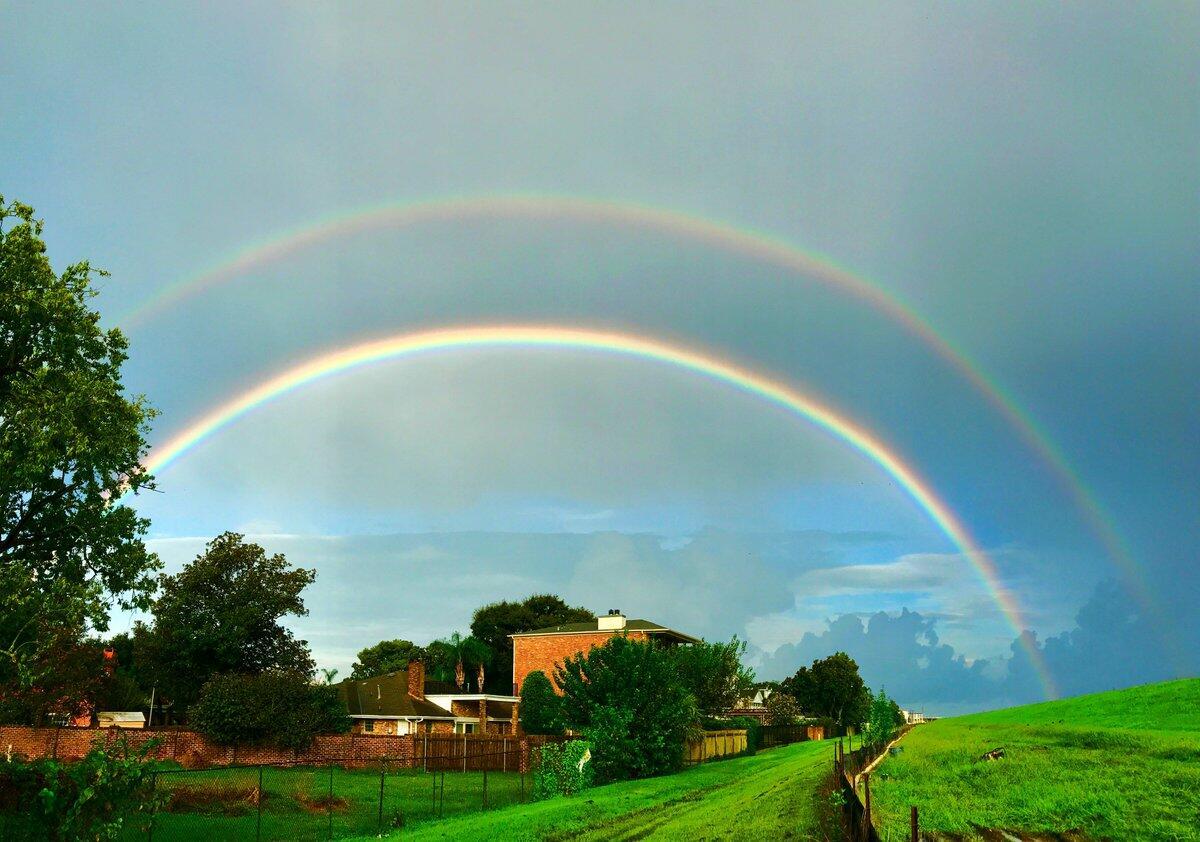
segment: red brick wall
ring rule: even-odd
[[[388,758],[408,766],[413,755],[412,736],[390,736],[366,734],[319,735],[310,749],[300,753],[271,747],[244,746],[230,747],[217,745],[195,732],[179,730],[134,730],[65,728],[61,729],[0,726],[0,753],[11,751],[13,755],[28,759],[51,757],[69,761],[81,758],[96,742],[111,743],[125,736],[131,746],[138,747],[156,737],[160,742],[150,755],[161,760],[173,760],[186,767],[201,767],[240,764],[286,764],[319,765],[333,763],[352,766]]]
[[[617,632],[611,630],[585,633],[554,635],[542,635],[514,638],[514,680],[517,695],[526,677],[531,671],[540,670],[554,683],[554,669],[566,658],[587,651],[596,646],[602,645]],[[645,632],[629,631],[628,638],[635,640],[646,640]]]

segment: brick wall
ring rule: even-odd
[[[52,757],[68,761],[80,759],[97,743],[108,744],[125,737],[131,746],[138,747],[157,737],[159,743],[150,756],[163,760],[172,760],[190,768],[239,764],[286,764],[319,765],[333,763],[352,766],[388,759],[410,766],[413,755],[413,738],[409,736],[346,734],[318,736],[309,751],[297,752],[266,746],[219,746],[196,732],[180,730],[128,730],[87,728],[35,728],[0,725],[0,752],[8,752],[25,759]]]
[[[514,638],[514,681],[518,695],[526,677],[531,671],[540,670],[554,683],[554,668],[561,664],[565,658],[589,651],[593,647],[602,645],[617,632],[611,631],[600,631],[574,634],[550,634]],[[632,640],[646,640],[646,633],[638,631],[630,631],[627,636]]]

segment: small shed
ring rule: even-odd
[[[97,712],[98,727],[105,728],[140,729],[145,728],[146,718],[143,712],[139,711],[124,712],[108,711]]]

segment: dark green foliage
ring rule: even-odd
[[[858,725],[866,720],[869,714],[870,694],[859,672],[857,663],[844,652],[838,652],[826,658],[814,661],[811,667],[801,667],[794,676],[782,682],[782,690],[796,699],[804,713],[813,716],[830,718],[841,727]]]
[[[26,763],[0,760],[0,811],[19,814],[13,822],[23,820],[25,826],[15,831],[19,837],[53,840],[115,840],[139,813],[150,812],[153,795],[151,786],[154,764],[145,758],[154,743],[147,743],[138,752],[131,751],[125,740],[107,748],[98,744],[80,761],[71,763],[43,760]]]
[[[584,608],[568,606],[560,597],[550,594],[534,594],[519,602],[501,601],[483,606],[475,611],[470,628],[472,636],[482,642],[492,653],[486,684],[489,692],[508,694],[512,692],[512,642],[509,635],[567,623],[583,622],[594,618],[592,612]]]
[[[542,735],[557,735],[563,732],[563,704],[562,699],[555,691],[550,681],[542,671],[533,671],[527,675],[521,689],[521,698],[519,713],[522,728],[529,734]]]
[[[746,755],[754,755],[761,743],[762,724],[755,717],[735,717],[727,721],[724,727],[735,729],[745,729],[747,733],[747,740]]]
[[[217,743],[225,745],[272,745],[300,751],[307,749],[317,734],[344,733],[350,729],[350,718],[335,686],[312,684],[307,675],[295,673],[264,673],[259,675],[223,675],[215,677],[205,684],[196,703],[189,711],[189,720],[194,728]]]
[[[745,667],[741,660],[747,644],[734,636],[728,643],[704,642],[675,648],[672,653],[682,684],[693,696],[702,715],[718,716],[736,706],[737,702],[751,691],[754,680],[753,671]]]
[[[452,683],[472,692],[478,692],[478,673],[481,666],[485,669],[485,682],[489,673],[488,667],[494,654],[488,646],[473,636],[464,636],[455,631],[447,638],[432,641],[426,649],[426,671],[428,677],[438,681]]]
[[[538,760],[534,768],[533,783],[533,796],[536,801],[557,796],[571,796],[591,786],[595,778],[590,747],[586,741],[573,740],[559,744],[549,743],[540,747]]]
[[[881,688],[878,693],[872,695],[867,722],[862,734],[864,742],[871,744],[882,744],[891,740],[898,729],[897,718],[897,708],[894,703],[887,695],[885,690]]]
[[[409,662],[415,659],[423,659],[427,656],[425,649],[408,640],[395,639],[381,641],[373,646],[367,647],[359,651],[356,662],[352,665],[351,679],[360,680],[393,672],[406,670]]]
[[[694,699],[681,683],[670,652],[653,644],[631,640],[623,635],[610,638],[604,645],[567,659],[555,673],[555,681],[564,692],[563,718],[565,726],[584,735],[593,747],[596,779],[601,782],[650,776],[679,769],[685,739],[694,730],[698,717]]]
[[[142,543],[149,522],[118,501],[123,492],[134,492],[152,483],[141,467],[152,412],[142,397],[126,396],[120,377],[128,343],[119,330],[102,330],[89,301],[97,294],[91,282],[101,274],[82,261],[56,276],[45,253],[41,224],[30,207],[0,199],[0,697],[42,682],[55,667],[54,659],[43,656],[48,649],[82,641],[85,628],[106,629],[110,604],[147,609],[154,586],[152,574],[161,565]]]
[[[135,631],[135,653],[141,670],[154,676],[159,692],[174,701],[176,710],[186,709],[197,699],[202,685],[216,674],[233,673],[290,672],[310,676],[314,669],[306,641],[298,640],[278,622],[282,617],[307,615],[301,592],[316,579],[315,571],[292,567],[281,553],[269,557],[260,545],[245,542],[242,535],[226,532],[209,543],[205,551],[176,575],[161,577],[161,594],[153,605],[154,626],[139,625]]]
[[[768,698],[766,704],[766,714],[768,723],[772,725],[795,725],[800,718],[801,710],[795,699],[787,693],[780,691],[775,691]]]

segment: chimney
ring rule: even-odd
[[[412,697],[421,700],[425,699],[424,688],[425,679],[423,662],[419,659],[414,659],[409,661],[407,668],[407,686],[408,694]]]
[[[621,630],[626,627],[626,617],[617,609],[613,609],[608,611],[607,615],[601,615],[597,617],[597,629],[603,631],[608,630],[612,631]]]

